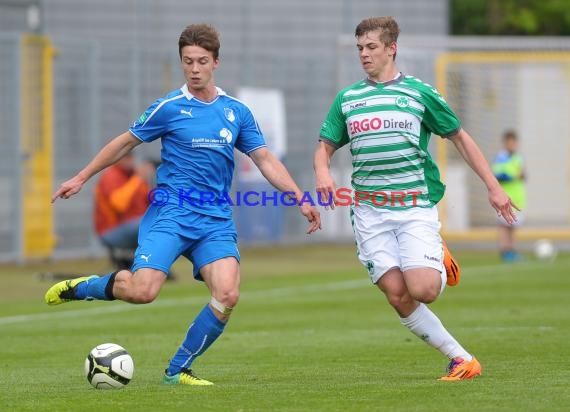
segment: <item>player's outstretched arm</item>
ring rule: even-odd
[[[465,130],[461,129],[456,135],[450,137],[450,139],[467,163],[481,179],[487,187],[489,202],[499,215],[503,217],[510,225],[516,221],[516,217],[514,213],[514,209],[519,210],[499,184],[482,152],[473,139]]]
[[[314,154],[313,165],[315,174],[316,188],[317,193],[320,193],[324,204],[329,205],[331,209],[334,209],[337,201],[336,194],[336,184],[330,172],[330,163],[333,155],[336,150],[335,147],[323,141],[319,141]],[[325,210],[329,210],[329,206],[325,206]]]
[[[281,161],[278,160],[266,147],[255,150],[249,154],[255,164],[263,175],[274,187],[283,192],[293,192],[298,203],[303,198],[303,194]],[[321,228],[321,223],[320,214],[315,207],[306,202],[299,205],[301,214],[306,217],[309,222],[309,226],[306,233],[310,234]]]
[[[87,166],[76,175],[70,179],[61,184],[59,188],[52,196],[51,203],[55,202],[59,198],[67,199],[80,191],[87,180],[105,168],[113,164],[142,142],[127,131],[113,139],[99,151]]]

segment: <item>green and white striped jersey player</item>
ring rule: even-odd
[[[347,87],[338,93],[321,128],[320,138],[336,148],[349,144],[352,157],[352,185],[356,202],[382,208],[393,209],[415,207],[432,207],[443,197],[445,186],[440,179],[440,173],[428,150],[428,146],[432,133],[445,137],[455,135],[461,128],[459,120],[436,89],[416,78],[398,73],[396,78],[385,83],[379,83],[366,79]]]
[[[458,283],[459,269],[439,235],[440,226],[436,205],[444,195],[445,186],[441,181],[438,169],[428,150],[430,135],[436,134],[449,139],[487,187],[490,205],[510,223],[514,221],[513,204],[500,186],[479,148],[442,97],[433,87],[411,76],[402,75],[395,63],[399,26],[392,17],[373,17],[362,21],[355,29],[356,44],[361,65],[367,77],[338,93],[321,128],[319,141],[314,156],[316,189],[324,202],[334,209],[341,197],[330,171],[331,158],[337,149],[349,144],[352,157],[352,188],[354,199],[350,209],[359,259],[367,270],[371,280],[384,294],[399,316],[401,323],[414,334],[449,358],[448,372],[441,380],[469,379],[481,374],[481,364],[457,342],[427,305],[438,298],[446,283],[452,286]],[[342,199],[346,199],[344,187]]]

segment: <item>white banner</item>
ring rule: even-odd
[[[244,102],[252,111],[259,125],[267,143],[268,147],[271,151],[278,159],[283,160],[287,150],[285,104],[282,90],[261,88],[243,87],[238,90],[237,94],[237,98]],[[258,181],[265,180],[259,171],[248,156],[238,156],[238,181]]]

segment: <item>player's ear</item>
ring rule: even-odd
[[[214,59],[214,63],[213,68],[216,69],[219,65],[220,61],[219,57]]]
[[[388,47],[390,50],[390,56],[396,56],[397,52],[397,44],[396,42],[392,42]]]

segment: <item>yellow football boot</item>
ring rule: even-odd
[[[163,383],[169,385],[185,385],[202,386],[206,386],[215,385],[211,382],[200,378],[195,375],[192,370],[188,369],[182,369],[179,373],[172,376],[167,375],[166,371],[163,379]]]
[[[78,300],[75,296],[74,288],[80,283],[97,276],[87,276],[59,282],[49,288],[44,297],[45,300],[48,305],[57,305],[74,300]]]

